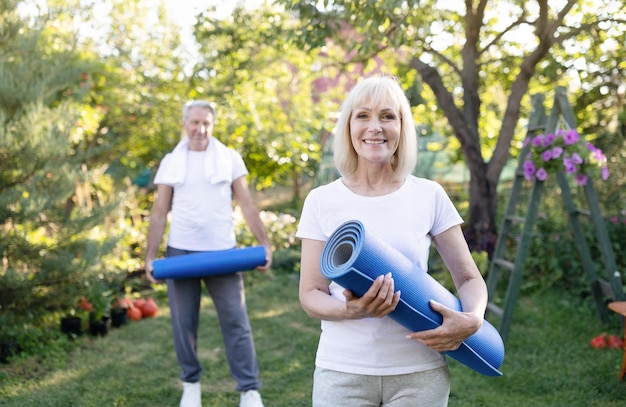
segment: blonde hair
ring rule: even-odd
[[[409,102],[397,78],[386,75],[367,78],[358,83],[351,91],[342,105],[339,117],[336,126],[333,145],[335,166],[342,176],[353,174],[357,168],[358,157],[351,140],[350,129],[350,119],[355,108],[359,106],[367,105],[372,103],[388,105],[399,112],[401,121],[401,131],[398,147],[392,158],[392,166],[396,179],[401,180],[412,173],[417,163],[418,148],[417,143],[417,135]]]

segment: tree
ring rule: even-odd
[[[180,27],[176,26],[168,16],[164,1],[160,1],[156,12],[150,8],[146,0],[109,0],[100,4],[102,10],[98,19],[92,19],[88,22],[97,29],[91,36],[83,39],[83,47],[90,47],[96,50],[103,63],[100,69],[91,72],[90,80],[93,87],[86,101],[94,108],[102,112],[94,142],[109,146],[109,155],[103,164],[109,166],[109,172],[118,179],[126,177],[134,178],[146,169],[155,169],[161,157],[180,140],[181,116],[182,108],[190,94],[189,77],[184,68],[191,62],[181,45]]]
[[[210,9],[199,16],[195,31],[196,40],[200,45],[201,58],[196,67],[194,78],[196,93],[215,102],[217,110],[216,137],[241,151],[250,170],[252,182],[260,189],[276,185],[292,185],[295,200],[301,195],[300,181],[304,177],[312,177],[321,156],[320,138],[331,130],[330,113],[336,110],[332,92],[319,92],[314,80],[320,76],[322,67],[316,53],[307,53],[290,44],[286,34],[293,21],[288,14],[266,7],[252,10],[236,6],[230,18],[218,19]]]
[[[119,243],[102,259],[104,275],[126,279],[142,269],[149,212],[153,195],[150,180],[161,159],[180,139],[182,107],[190,96],[189,74],[185,69],[191,62],[181,42],[180,28],[169,18],[164,0],[158,2],[156,9],[150,6],[156,2],[145,0],[109,0],[97,3],[97,17],[87,17],[82,21],[91,28],[80,36],[80,48],[94,51],[101,63],[87,72],[85,80],[89,85],[82,108],[93,113],[93,131],[84,132],[84,144],[98,148],[101,154],[92,160],[91,165],[112,179],[108,195],[117,197],[121,205],[109,213],[105,226],[110,234],[120,236]]]
[[[1,0],[0,15],[3,22],[0,44],[0,188],[0,307],[0,336],[4,329],[17,328],[18,322],[35,325],[44,322],[43,315],[51,311],[68,310],[77,304],[71,290],[79,290],[87,274],[98,272],[100,256],[108,249],[108,239],[93,232],[115,202],[99,192],[107,185],[99,172],[91,167],[90,160],[98,152],[83,143],[82,133],[91,132],[88,115],[80,107],[85,86],[84,74],[96,64],[90,55],[78,52],[76,31],[66,7],[76,8],[63,2],[51,3],[45,13],[25,16],[18,1]]]
[[[472,249],[492,251],[496,238],[496,214],[499,177],[514,148],[519,148],[519,118],[525,113],[523,101],[533,80],[535,89],[550,89],[557,85],[567,85],[568,78],[551,57],[557,51],[569,56],[573,50],[579,53],[577,58],[593,58],[594,54],[586,51],[598,48],[602,44],[618,52],[621,42],[611,42],[610,37],[618,38],[625,31],[626,7],[621,1],[594,2],[570,0],[554,3],[546,0],[502,2],[493,5],[487,0],[468,0],[463,3],[432,0],[415,1],[391,0],[374,4],[366,0],[348,1],[278,0],[298,15],[301,21],[300,27],[294,31],[294,38],[302,48],[311,49],[325,46],[329,39],[357,52],[360,60],[367,60],[384,51],[392,51],[403,72],[416,73],[432,94],[423,89],[422,94],[426,101],[431,97],[445,116],[471,174],[469,186],[469,218],[465,228],[466,237]],[[500,118],[500,125],[491,132],[486,121],[488,117]],[[492,95],[504,95],[507,103],[499,103]],[[346,27],[355,35],[345,36]]]

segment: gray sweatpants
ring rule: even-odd
[[[442,367],[426,371],[408,374],[384,376],[374,376],[345,373],[317,367],[315,368],[312,401],[312,407],[408,407],[444,407],[448,405],[448,401],[450,389],[450,379],[448,367],[443,365]]]
[[[196,382],[200,379],[202,368],[197,355],[197,338],[202,285],[204,283],[215,305],[231,373],[237,383],[236,390],[241,391],[260,388],[259,371],[250,323],[247,312],[242,272],[225,275],[186,279],[167,279],[168,294],[174,342],[178,361],[181,368],[181,380],[185,382]],[[168,247],[166,253],[167,257],[189,254],[193,252]]]

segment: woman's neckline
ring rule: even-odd
[[[393,194],[401,189],[406,183],[406,178],[400,181],[396,181],[389,183],[382,184],[378,187],[371,188],[372,186],[361,183],[347,183],[345,178],[341,177],[339,180],[344,187],[351,192],[356,195],[364,197],[382,197],[387,196]]]

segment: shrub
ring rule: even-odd
[[[299,240],[294,236],[297,228],[297,219],[292,215],[284,213],[276,213],[269,211],[261,211],[260,215],[265,226],[274,251],[286,249],[299,245]],[[237,207],[234,214],[235,222],[235,231],[238,244],[242,246],[249,246],[258,245],[256,239],[247,226],[239,208]]]

